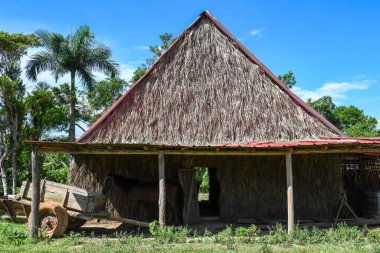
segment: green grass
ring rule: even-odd
[[[93,235],[85,236],[83,234],[71,232],[63,238],[57,239],[42,238],[35,240],[29,239],[26,225],[15,224],[0,221],[0,252],[227,252],[325,252],[380,252],[380,228],[367,228],[361,229],[340,225],[335,229],[310,229],[296,227],[292,233],[288,234],[284,226],[278,225],[265,235],[261,235],[260,231],[253,225],[246,228],[239,228],[235,230],[230,226],[217,234],[206,233],[202,235],[197,235],[196,231],[191,231],[185,227],[171,227],[159,228],[156,223],[152,223],[150,227],[151,236],[131,235],[126,232],[117,232],[113,235],[97,237]]]

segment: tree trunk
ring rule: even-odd
[[[5,166],[5,159],[8,153],[8,147],[6,147],[4,151],[1,155],[0,160],[0,170],[2,183],[3,189],[3,194],[4,196],[8,196],[8,181],[7,172]]]
[[[15,195],[16,195],[17,175],[17,161],[18,141],[18,123],[19,123],[18,119],[18,115],[15,115],[14,126],[13,125],[12,138],[13,145],[12,150],[12,194]]]
[[[76,99],[76,95],[75,76],[75,71],[71,71],[71,78],[70,97],[69,96],[70,103],[70,108],[69,127],[69,141],[71,142],[75,142],[76,138],[75,137],[75,128],[76,122],[75,113]],[[69,168],[67,177],[67,182],[70,183],[71,177],[71,171]],[[71,163],[73,158],[70,154],[69,156],[69,167],[70,168]]]
[[[70,99],[70,108],[69,127],[69,141],[71,142],[75,142],[75,115],[76,97],[75,76],[75,71],[71,71],[71,79],[70,96],[69,101]]]

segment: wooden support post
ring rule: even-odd
[[[292,154],[287,152],[286,157],[286,166],[287,186],[287,199],[288,219],[288,232],[289,234],[292,230],[294,225],[294,212],[293,193],[293,184],[292,165]]]
[[[32,172],[32,201],[31,210],[30,217],[31,215],[30,233],[30,237],[37,237],[38,235],[38,225],[39,215],[40,193],[40,171],[38,159],[39,155],[38,156],[38,151],[36,147],[33,147],[32,150],[31,158]]]
[[[165,176],[165,171],[164,156],[162,152],[160,152],[158,156],[158,163],[159,183],[159,223],[161,227],[165,225],[166,223],[166,195]]]

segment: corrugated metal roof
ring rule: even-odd
[[[333,138],[317,140],[302,140],[296,141],[274,142],[252,142],[241,144],[228,144],[223,146],[234,147],[238,147],[261,148],[271,148],[292,147],[300,147],[319,146],[342,145],[349,145],[372,144],[380,144],[380,137],[368,138],[360,138],[338,137],[333,137]]]

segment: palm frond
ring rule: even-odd
[[[104,45],[103,44],[99,44],[99,46],[95,48],[88,52],[88,56],[85,63],[88,67],[95,71],[102,72],[111,77],[115,77],[119,75],[120,71],[119,70],[119,65],[114,61],[109,59],[112,55],[112,53],[110,49]]]
[[[91,48],[93,43],[94,43],[94,35],[90,30],[89,26],[85,25],[80,27],[79,27],[71,37],[71,42],[73,50],[76,52],[80,51],[85,50],[88,48]]]
[[[80,79],[80,80],[84,86],[88,89],[92,89],[93,86],[96,81],[94,76],[91,72],[91,70],[85,68],[81,68],[77,70],[77,73]]]
[[[57,69],[59,65],[56,58],[54,54],[48,51],[42,51],[33,55],[29,61],[27,63],[26,68],[25,66],[26,71],[26,75],[28,79],[35,81],[37,80],[37,75],[42,72],[44,71]]]

